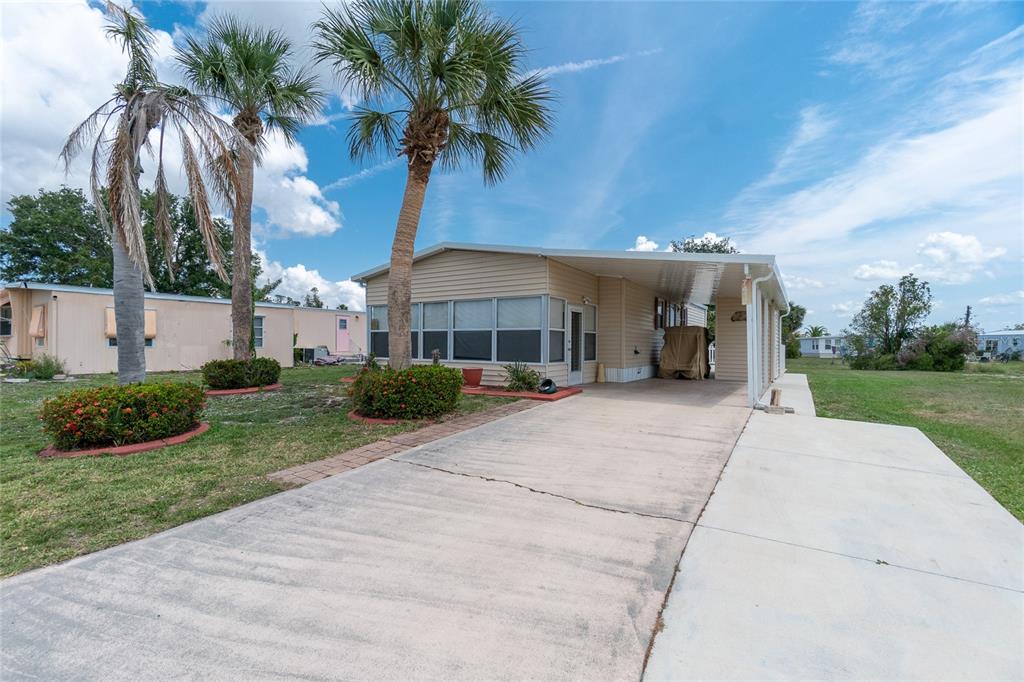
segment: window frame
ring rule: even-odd
[[[252,336],[254,349],[261,349],[264,347],[265,335],[266,315],[253,315],[253,331]],[[257,333],[257,320],[259,321],[258,330],[258,336]]]
[[[380,304],[367,306],[367,346],[368,354],[373,354],[373,333],[389,335],[388,323],[387,304]],[[383,319],[383,329],[373,329],[374,317],[374,313],[376,308],[382,308],[385,312]],[[388,359],[386,355],[383,356],[374,354],[374,358],[379,358]]]
[[[583,343],[582,362],[597,362],[598,351],[599,317],[599,310],[597,305],[593,304],[583,304]],[[587,336],[591,334],[594,338],[593,343],[594,351],[592,359],[587,359]],[[587,308],[593,308],[593,317],[594,327],[592,331],[587,329],[586,324],[587,317],[586,312]]]
[[[438,360],[447,361],[450,359],[452,354],[453,330],[453,301],[449,300],[442,301],[424,301],[420,302],[421,317],[420,341],[421,349],[425,353],[423,346],[423,334],[428,333],[446,333],[446,343],[445,353]],[[425,313],[428,305],[446,305],[446,325],[444,328],[426,327],[426,317]],[[423,359],[433,359],[425,357]]]
[[[451,301],[451,314],[450,318],[451,334],[451,346],[449,354],[452,360],[458,362],[482,362],[495,363],[497,352],[497,297],[487,298],[459,299]],[[460,332],[490,332],[490,360],[456,358],[455,337]],[[460,303],[484,302],[489,301],[491,305],[491,328],[455,328],[456,306]]]
[[[520,296],[494,297],[495,305],[493,354],[494,362],[502,363],[525,362],[529,364],[544,364],[544,333],[546,308],[543,295]],[[499,354],[499,338],[502,332],[537,332],[537,360],[502,359]],[[501,327],[499,318],[501,301],[514,301],[517,300],[535,300],[538,304],[538,327]]]
[[[13,336],[13,307],[12,303],[8,302],[0,305],[0,337],[7,338]],[[3,333],[3,328],[6,323],[7,333]],[[6,316],[4,316],[4,310],[10,313]]]
[[[568,299],[556,296],[548,295],[544,319],[547,326],[547,331],[545,339],[542,339],[546,345],[544,356],[544,361],[548,364],[563,364],[569,361],[567,348],[568,340],[568,324],[569,304]],[[550,306],[551,299],[562,302],[562,316],[561,327],[551,327]],[[562,337],[561,360],[552,360],[550,341],[552,332],[560,332]]]

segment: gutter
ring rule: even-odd
[[[754,352],[760,350],[760,284],[770,279],[776,275],[774,267],[771,273],[751,281],[751,302],[747,304],[747,340],[748,396],[750,405],[754,409],[764,410],[766,406],[759,402],[760,393],[758,389],[761,375],[760,366],[760,352]],[[750,273],[749,265],[744,265],[744,271],[745,277],[749,277]]]

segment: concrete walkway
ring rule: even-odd
[[[584,395],[532,409],[388,458],[138,541],[0,582],[2,679],[160,679],[169,677],[255,679],[294,677],[321,679],[638,679],[663,601],[685,543],[748,416],[742,383],[650,381],[628,386],[588,387]]]
[[[645,676],[646,680],[806,678],[825,679],[1024,679],[1024,527],[916,429],[794,415],[770,415],[754,412],[687,547],[663,617],[666,628],[657,636]],[[799,383],[790,376],[789,392]]]

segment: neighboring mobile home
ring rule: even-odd
[[[1024,352],[1024,330],[1003,330],[979,334],[978,339],[978,348],[979,352],[994,356],[1004,353]]]
[[[747,381],[751,405],[784,369],[779,317],[788,311],[787,296],[773,256],[760,255],[571,250],[451,243],[442,243],[415,254],[412,281],[413,323],[412,339],[414,362],[429,362],[435,348],[447,366],[484,368],[484,382],[495,386],[504,383],[503,365],[522,360],[560,386],[596,382],[600,364],[607,382],[626,382],[654,377],[665,327],[677,325],[705,325],[708,306],[716,306],[716,380]],[[352,277],[365,285],[370,322],[367,345],[379,358],[388,355],[387,287],[389,266],[382,265]]]
[[[817,337],[800,337],[799,341],[801,356],[808,357],[830,358],[842,356],[849,351],[849,347],[846,337],[841,335],[829,335]]]
[[[47,354],[60,358],[72,375],[113,372],[117,369],[116,339],[112,290],[31,282],[15,282],[0,287],[0,337],[11,355],[26,358]],[[232,358],[231,338],[230,299],[224,299],[156,293],[145,293],[146,366],[148,371],[195,370],[210,359]],[[275,358],[285,367],[293,366],[293,348],[313,348],[325,345],[331,354],[358,355],[365,353],[367,316],[365,312],[299,307],[293,305],[257,302],[255,306],[254,339],[257,356]]]

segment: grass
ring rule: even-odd
[[[6,576],[135,539],[278,492],[286,486],[266,480],[266,474],[298,464],[321,459],[418,426],[414,424],[369,425],[347,419],[346,387],[338,379],[355,372],[352,366],[283,369],[281,391],[261,394],[210,398],[204,419],[213,427],[205,434],[182,445],[124,457],[105,456],[41,461],[35,453],[49,443],[40,430],[37,414],[44,399],[70,389],[114,383],[114,375],[89,378],[72,384],[52,382],[0,385],[0,422],[3,432],[0,447],[0,575]],[[463,396],[458,413],[472,412],[510,401],[501,397]],[[201,382],[199,373],[150,374],[149,380]]]
[[[807,374],[816,409],[819,416],[917,427],[1016,517],[1024,522],[1024,362],[1002,363],[969,363],[965,371],[952,373],[905,371],[855,371],[826,359],[801,358],[787,361],[787,371]]]

